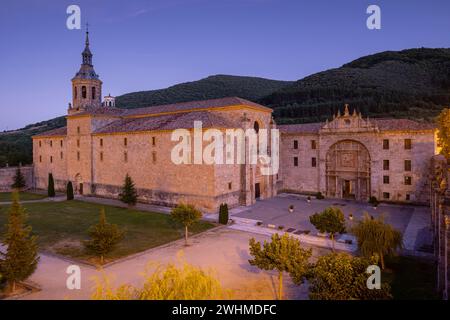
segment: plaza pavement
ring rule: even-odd
[[[78,264],[81,269],[81,290],[69,290],[66,286],[66,280],[68,276],[66,272],[67,267],[78,263],[42,253],[37,270],[31,277],[31,281],[40,285],[42,290],[23,297],[20,299],[90,299],[93,291],[94,279],[106,275],[113,281],[113,285],[130,284],[138,287],[142,285],[142,274],[150,261],[165,264],[169,262],[180,263],[180,252],[185,261],[200,267],[205,270],[212,270],[225,289],[232,290],[234,299],[276,299],[277,291],[277,275],[273,272],[262,271],[248,263],[250,256],[248,250],[249,239],[253,237],[260,241],[268,239],[268,237],[230,229],[222,226],[200,234],[191,238],[189,247],[184,247],[184,240],[176,241],[164,246],[154,248],[142,253],[106,266],[102,272],[88,265]],[[307,285],[295,286],[286,275],[284,279],[285,299],[307,299]],[[313,248],[313,258],[328,252],[328,250]]]
[[[179,263],[178,257],[181,251],[186,261],[206,269],[212,269],[224,287],[233,291],[235,299],[276,299],[277,278],[275,273],[262,271],[249,265],[248,240],[253,237],[260,241],[266,240],[275,232],[283,233],[289,229],[311,231],[310,235],[292,235],[300,238],[305,247],[312,247],[314,257],[325,254],[331,246],[328,239],[317,237],[317,232],[309,222],[309,216],[330,206],[336,206],[342,209],[349,223],[348,217],[351,212],[357,221],[365,211],[374,216],[385,215],[386,220],[403,233],[405,249],[413,252],[430,241],[429,228],[429,207],[404,206],[381,204],[376,210],[364,203],[340,200],[319,200],[313,199],[309,204],[303,196],[288,194],[282,194],[274,198],[260,201],[249,207],[238,207],[230,210],[230,217],[236,222],[228,227],[216,228],[192,237],[190,246],[184,247],[184,240],[177,241],[130,256],[108,265],[101,272],[91,266],[82,264],[57,256],[42,254],[38,267],[30,280],[40,286],[42,290],[21,298],[24,299],[89,299],[93,293],[94,279],[106,274],[112,279],[114,285],[127,284],[138,286],[142,284],[142,273],[149,262],[165,264],[169,262]],[[70,290],[66,288],[67,267],[74,264],[79,265],[82,273],[81,290]],[[307,299],[307,284],[300,287],[293,285],[289,278],[285,277],[286,299]],[[127,206],[116,200],[88,197],[78,197],[79,200],[115,206]],[[167,213],[171,212],[169,208],[144,204],[138,204],[135,209]],[[254,225],[258,221],[262,221],[264,226],[271,224],[275,226],[284,225],[283,231]],[[355,251],[353,247],[338,242],[336,249],[340,250]],[[206,220],[217,220],[217,214],[204,214]],[[289,213],[288,208],[291,203],[295,208],[293,213]]]

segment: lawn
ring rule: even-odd
[[[39,200],[43,199],[47,197],[46,195],[33,193],[27,192],[20,192],[19,196],[21,201],[32,200]],[[0,192],[0,202],[7,202],[12,201],[12,193],[10,192]]]
[[[382,281],[384,279],[391,285],[391,289],[394,299],[399,300],[416,300],[439,299],[435,289],[436,281],[436,272],[434,264],[432,261],[416,258],[400,256],[387,258],[386,265],[388,270],[382,274]]]
[[[38,237],[38,243],[41,249],[55,253],[66,255],[73,258],[95,262],[95,258],[86,253],[80,241],[87,239],[87,229],[98,222],[99,211],[102,205],[78,201],[65,201],[63,202],[48,202],[24,204],[28,217],[28,222],[32,227],[34,232]],[[184,229],[172,221],[170,215],[109,206],[105,206],[107,222],[116,224],[127,231],[124,240],[105,258],[106,262],[110,261],[182,238],[184,234]],[[190,233],[195,234],[214,227],[211,223],[201,221],[190,228]],[[4,205],[0,207],[0,232],[4,231],[7,214],[8,206]]]

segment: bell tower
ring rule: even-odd
[[[92,54],[89,48],[89,32],[87,28],[86,33],[85,47],[82,53],[82,63],[80,69],[72,80],[72,103],[69,107],[68,114],[72,114],[92,108],[97,108],[101,107],[102,87],[102,81],[100,80],[93,67],[92,60]]]

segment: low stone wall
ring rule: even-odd
[[[6,167],[4,168],[0,168],[0,192],[6,192],[11,191],[11,186],[18,167]],[[21,171],[25,178],[26,184],[26,189],[29,189],[34,187],[33,182],[34,184],[33,177],[33,166],[22,166]]]

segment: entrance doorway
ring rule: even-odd
[[[79,194],[82,195],[83,195],[83,183],[80,183],[79,186]]]
[[[350,180],[344,180],[343,183],[343,198],[354,198],[354,194],[352,186],[352,181]]]
[[[256,183],[255,186],[255,199],[259,199],[260,197],[260,183]]]

